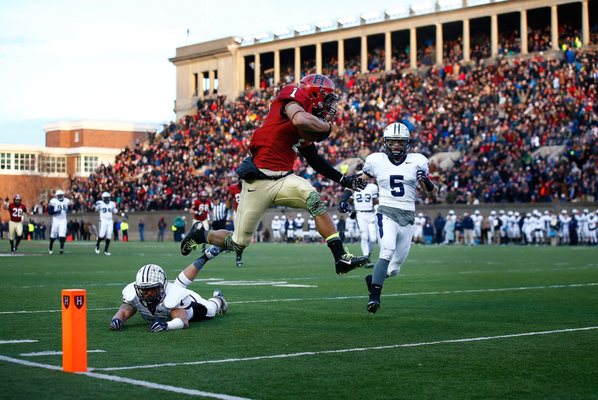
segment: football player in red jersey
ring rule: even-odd
[[[320,74],[312,74],[304,77],[297,86],[287,86],[282,88],[278,97],[274,100],[262,126],[254,132],[250,144],[251,157],[246,159],[236,170],[243,182],[235,229],[231,232],[226,230],[208,231],[195,224],[181,243],[181,253],[186,256],[200,243],[209,243],[230,250],[241,250],[248,246],[264,213],[271,205],[305,209],[313,216],[319,233],[326,241],[333,254],[337,274],[344,274],[367,263],[368,257],[356,257],[345,249],[334,224],[320,195],[306,179],[293,174],[293,165],[299,152],[313,169],[325,177],[339,183],[345,187],[358,190],[366,187],[366,182],[356,176],[345,176],[320,156],[313,141],[324,141],[332,131],[338,97],[335,93],[335,84],[327,77]],[[192,273],[186,275],[192,281],[194,277]]]
[[[13,202],[10,204],[8,198],[5,199],[4,205],[4,209],[8,210],[10,215],[9,228],[9,240],[12,254],[16,253],[23,234],[23,223],[27,210],[24,204],[22,204],[22,198],[20,194],[16,194],[13,198]]]
[[[213,206],[211,200],[208,199],[208,193],[206,190],[202,190],[199,195],[199,198],[194,201],[191,210],[192,215],[193,213],[194,224],[201,223],[205,229],[209,229],[209,218],[210,212]]]
[[[210,213],[213,207],[212,201],[208,199],[208,193],[206,190],[202,190],[199,195],[199,198],[194,201],[190,211],[193,216],[193,225],[198,224],[202,225],[205,229],[209,229],[209,219]],[[202,249],[205,250],[205,244]]]

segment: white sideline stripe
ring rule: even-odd
[[[573,332],[594,330],[598,329],[598,325],[589,327],[573,328],[548,331],[531,332],[469,338],[441,340],[428,342],[424,342],[401,344],[367,347],[333,350],[329,350],[283,354],[238,358],[211,360],[177,363],[170,363],[107,368],[96,368],[92,370],[101,371],[114,371],[138,369],[181,366],[226,363],[248,361],[256,361],[270,359],[280,359],[307,356],[314,356],[326,354],[332,354],[379,350],[384,350],[400,348],[406,348],[426,346],[442,344],[474,342],[501,339],[530,336],[534,336]]]
[[[98,373],[88,372],[78,373],[80,375],[85,375],[94,378],[129,384],[154,389],[194,396],[200,396],[225,400],[251,400],[251,399],[228,395],[178,387],[150,382],[146,381],[127,378]],[[57,366],[44,364],[22,360],[0,355],[0,360],[16,364],[58,371],[62,371],[63,370],[61,366]]]
[[[549,289],[572,288],[581,287],[598,286],[598,283],[585,283],[581,284],[557,285],[534,286],[524,287],[502,288],[478,289],[456,290],[420,292],[385,294],[382,297],[388,298],[393,297],[438,295],[445,294],[457,294],[495,292],[517,291]],[[231,301],[229,301],[229,304],[244,304],[261,303],[284,302],[305,301],[309,301],[358,299],[367,298],[367,296],[340,296],[338,297],[304,298],[271,299],[265,300]]]
[[[448,294],[482,293],[491,292],[500,292],[515,291],[536,290],[549,289],[572,288],[598,286],[598,283],[575,283],[577,284],[559,285],[554,285],[532,286],[504,288],[477,289],[455,290],[439,291],[384,294],[383,298],[410,296],[420,296]],[[360,299],[367,298],[366,294],[358,296],[319,297],[309,298],[297,298],[275,299],[236,301],[228,301],[229,304],[243,304],[266,303],[286,302],[307,301],[337,300]],[[15,314],[52,313],[62,311],[58,310],[4,311],[0,311],[0,315]],[[119,307],[106,307],[104,308],[92,308],[86,310],[88,311],[96,311],[117,310]]]
[[[39,341],[37,340],[23,339],[25,340],[0,340],[0,345],[3,344],[10,344],[27,343],[35,343]]]
[[[57,355],[63,355],[62,351],[42,351],[40,352],[24,353],[20,354],[20,356],[27,357],[46,356]],[[87,350],[87,353],[101,353],[105,352],[104,350],[96,349],[94,350]]]

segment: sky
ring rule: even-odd
[[[341,0],[286,2],[278,0],[62,0],[0,0],[0,144],[45,145],[44,124],[61,121],[102,120],[144,123],[165,123],[174,119],[173,107],[176,94],[176,69],[170,61],[178,47],[230,36],[243,37],[303,24],[364,14],[410,4],[416,0]]]

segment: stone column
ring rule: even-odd
[[[583,0],[582,3],[582,42],[583,46],[587,46],[590,44],[589,11],[588,0]]]
[[[498,16],[495,14],[491,16],[491,56],[495,58],[498,54]]]
[[[470,61],[471,54],[470,56],[471,51],[470,46],[470,21],[469,19],[465,19],[464,21],[463,19],[463,59],[466,63]]]
[[[368,51],[367,40],[367,36],[363,35],[361,37],[361,73],[364,74],[368,72]]]
[[[344,40],[342,39],[338,41],[338,73],[341,78],[344,74],[345,70],[344,63]]]
[[[521,54],[528,54],[529,50],[528,49],[528,33],[527,14],[527,10],[522,10],[520,13],[520,34],[521,50]]]
[[[414,27],[410,28],[410,68],[414,69],[417,68],[417,34],[416,29],[417,28]]]
[[[558,9],[557,5],[553,5],[552,7],[551,5],[551,34],[552,50],[559,50],[558,35]]]
[[[441,23],[436,23],[436,65],[440,65],[443,64],[443,27]]]
[[[316,60],[316,73],[321,74],[322,74],[322,44],[320,43],[316,43],[315,56]]]
[[[280,68],[280,49],[279,51],[278,49],[274,51],[274,84],[278,84],[280,81],[280,77],[281,73]]]
[[[386,32],[385,35],[385,71],[388,72],[392,69],[392,43],[391,32]]]
[[[301,79],[301,51],[300,47],[295,47],[294,71],[293,76],[294,74],[295,83],[298,83]]]
[[[259,53],[256,53],[254,57],[254,88],[259,90],[260,86],[261,68],[260,55]]]
[[[208,74],[209,80],[209,89],[208,91],[209,95],[213,95],[215,90],[215,71],[213,70],[209,70]]]

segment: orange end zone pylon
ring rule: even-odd
[[[86,291],[82,289],[64,289],[62,292],[62,338],[63,370],[66,372],[87,372],[87,340],[86,317]]]

